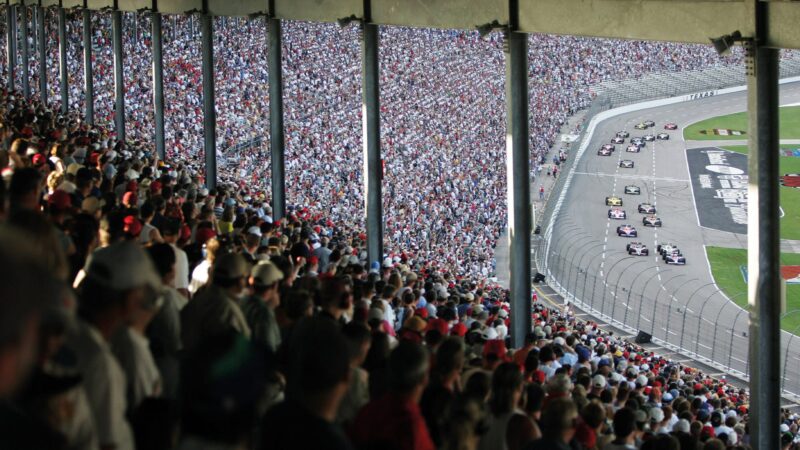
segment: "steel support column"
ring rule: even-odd
[[[285,145],[283,107],[282,56],[281,21],[275,18],[267,19],[269,62],[268,60],[270,125],[271,178],[272,190],[272,204],[273,220],[284,218],[286,208],[285,189]]]
[[[60,80],[61,110],[65,115],[69,109],[69,95],[68,76],[67,53],[66,22],[66,12],[64,8],[60,6],[58,8],[58,28],[59,50],[59,66]]]
[[[30,59],[29,55],[28,26],[28,9],[23,0],[18,9],[20,14],[21,26],[20,34],[22,63],[22,86],[23,94],[26,98],[30,97],[30,85],[29,81],[30,77],[30,70],[29,63]]]
[[[379,79],[379,26],[372,23],[366,10],[362,31],[362,117],[364,164],[365,197],[368,258],[370,262],[381,261],[383,254],[383,223],[382,187],[383,175],[380,142]]]
[[[93,106],[94,98],[93,75],[92,64],[92,44],[91,21],[91,12],[84,2],[84,8],[82,12],[83,16],[83,46],[84,68],[85,96],[85,121],[90,124],[94,124],[94,110]]]
[[[203,120],[204,140],[206,186],[210,189],[215,189],[217,180],[216,141],[216,125],[214,78],[213,33],[213,16],[205,10],[201,17],[203,98],[204,112]]]
[[[123,62],[124,58],[122,34],[123,23],[122,18],[122,12],[116,8],[112,13],[112,31],[114,70],[115,106],[115,125],[117,140],[125,142],[125,121],[124,74]]]
[[[45,36],[46,36],[45,23],[45,12],[40,0],[39,5],[35,6],[37,19],[36,25],[37,47],[39,62],[38,60],[39,72],[39,88],[40,98],[43,104],[48,105],[47,72],[47,56]]]
[[[528,47],[528,35],[518,31],[518,5],[516,0],[509,0],[510,19],[506,38],[507,44],[507,52],[505,60],[507,120],[506,145],[508,187],[510,263],[510,287],[512,315],[511,334],[512,347],[524,346],[526,334],[531,331],[531,259],[530,255],[532,226],[531,201],[530,197],[529,142]]]
[[[17,7],[16,5],[12,5],[7,2],[7,49],[8,79],[8,86],[10,90],[15,90],[15,73],[17,64],[16,53],[17,30],[16,23],[16,13]]]
[[[749,172],[748,207],[748,272],[755,275],[748,286],[748,298],[750,306],[750,348],[759,350],[749,354],[751,397],[751,425],[753,449],[763,450],[780,448],[778,428],[780,403],[780,337],[781,289],[779,251],[779,144],[778,86],[779,70],[779,53],[777,49],[762,46],[770,36],[767,25],[769,2],[753,1],[755,8],[755,42],[745,44],[749,49],[746,59],[748,82],[749,148],[748,168]]]
[[[165,143],[164,110],[163,75],[162,30],[162,15],[158,12],[154,12],[151,16],[152,38],[153,90],[156,153],[161,160],[165,160]]]

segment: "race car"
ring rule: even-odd
[[[686,265],[686,258],[678,252],[673,252],[668,254],[663,258],[666,264],[671,265]]]
[[[617,137],[624,138],[628,138],[630,134],[629,133],[629,132],[622,130],[624,131],[618,131],[616,134]]]
[[[655,136],[651,134],[648,134],[643,137],[644,141],[650,142],[655,141]]]
[[[631,160],[621,160],[619,164],[619,167],[624,168],[633,168],[634,166],[634,162]]]
[[[625,194],[636,195],[640,195],[641,191],[640,187],[633,185],[626,185],[624,188],[624,192]]]
[[[647,203],[640,203],[638,206],[638,211],[639,213],[648,214],[654,214],[656,213],[656,209],[654,205]]]
[[[616,208],[609,209],[608,212],[608,218],[611,219],[616,219],[623,220],[627,218],[627,215],[625,211],[619,208],[614,207]]]
[[[654,215],[648,215],[643,217],[643,225],[646,226],[657,227],[661,227],[662,225],[662,220],[658,217]]]
[[[657,139],[662,140],[669,140],[669,134],[667,133],[662,132],[657,135]]]
[[[678,129],[678,125],[674,123],[667,123],[664,125],[664,129],[667,130],[676,130]]]
[[[641,149],[638,145],[633,144],[626,146],[626,152],[638,153],[642,150]]]
[[[626,250],[629,255],[642,256],[649,256],[649,250],[646,245],[640,242],[631,242],[626,245]]]
[[[612,196],[610,197],[606,197],[605,200],[605,204],[608,206],[622,206],[623,202],[621,198],[616,196]]]
[[[655,126],[655,122],[651,120],[647,120],[645,121],[644,122],[645,126],[649,128],[649,127],[653,127]]]
[[[597,151],[597,155],[602,156],[611,156],[613,152],[610,150],[606,148],[601,148]]]
[[[612,138],[611,143],[616,144],[620,144],[624,143],[624,138],[623,138],[619,136],[614,136],[616,137]]]
[[[657,247],[657,252],[663,257],[674,252],[680,253],[680,251],[677,246],[676,244],[671,243],[667,243],[665,244],[658,244]]]
[[[621,225],[616,228],[617,235],[620,237],[638,237],[637,229],[631,225],[627,224],[625,225]]]
[[[605,144],[601,147],[607,149],[613,152],[614,150],[615,152],[615,145],[613,144]]]
[[[630,142],[631,144],[639,146],[640,148],[646,146],[646,143],[643,138],[639,137],[633,137],[635,138],[631,138]]]
[[[648,126],[643,122],[642,122],[635,125],[634,126],[635,129],[643,130],[648,128]]]

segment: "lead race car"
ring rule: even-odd
[[[674,123],[669,122],[664,125],[664,129],[667,130],[676,130],[678,129],[678,125]]]
[[[641,191],[640,187],[633,185],[626,185],[624,188],[624,192],[625,194],[634,195],[640,195]]]
[[[629,224],[625,224],[617,227],[616,230],[618,237],[638,237],[638,233],[635,227]]]
[[[646,245],[640,242],[631,242],[626,245],[626,250],[629,255],[640,256],[649,256],[649,250]]]
[[[648,127],[644,122],[640,122],[635,125],[634,126],[635,129],[642,130],[647,129]]]
[[[653,214],[651,214],[643,217],[643,226],[648,227],[646,226],[655,227],[661,227],[662,225],[662,219]]]
[[[619,163],[619,167],[624,168],[634,168],[634,161],[630,160],[621,160]]]
[[[640,203],[637,208],[639,213],[648,214],[654,214],[656,213],[656,209],[654,205],[647,203]]]
[[[614,196],[610,196],[605,198],[605,204],[608,206],[621,206],[623,205],[623,201],[620,197]]]
[[[627,218],[627,214],[626,214],[625,210],[622,209],[617,207],[615,207],[608,210],[608,218],[613,219],[623,220]]]

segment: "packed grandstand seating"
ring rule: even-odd
[[[0,166],[4,182],[0,187],[0,448],[231,449],[395,449],[749,449],[748,392],[673,359],[658,355],[537,299],[525,346],[510,350],[508,292],[487,281],[494,243],[504,223],[502,141],[485,130],[502,126],[502,81],[496,81],[503,57],[498,41],[483,42],[471,33],[385,29],[385,64],[397,66],[397,86],[384,86],[386,153],[395,160],[386,180],[393,199],[387,210],[390,252],[381,262],[364,260],[365,235],[354,215],[360,210],[358,113],[347,110],[358,94],[354,32],[323,25],[287,24],[287,119],[290,215],[278,221],[270,216],[268,186],[238,185],[235,180],[265,179],[263,147],[236,156],[241,177],[229,166],[220,187],[210,191],[201,184],[199,110],[181,102],[199,98],[197,49],[184,24],[169,44],[170,74],[170,154],[161,162],[153,155],[151,112],[129,115],[129,142],[117,142],[109,131],[108,96],[98,95],[97,126],[81,122],[79,70],[72,81],[74,105],[67,116],[7,89],[0,94]],[[542,164],[561,122],[590,100],[593,81],[697,64],[708,48],[537,36],[532,39],[533,143]],[[219,103],[222,147],[253,136],[241,120],[264,120],[263,72],[234,55],[233,46],[263,47],[263,35],[253,31],[235,39],[227,34],[255,24],[218,27],[219,41],[231,40],[230,56],[218,50],[217,74],[228,74],[231,92]],[[133,71],[140,99],[128,98],[131,111],[149,111],[148,75]],[[787,411],[780,430],[785,448],[794,448],[800,417]],[[300,68],[301,62],[319,67],[342,65],[339,79],[324,80]],[[452,104],[430,100],[448,75],[461,82],[448,82]],[[97,65],[106,60],[104,43],[98,43]],[[236,81],[241,74],[254,76],[252,85]],[[240,109],[242,97],[258,103]]]

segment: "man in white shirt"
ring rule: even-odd
[[[79,318],[75,329],[68,337],[66,345],[76,353],[78,360],[78,369],[84,380],[84,385],[95,425],[101,449],[130,450],[135,449],[132,431],[126,418],[127,409],[126,392],[127,382],[125,374],[109,345],[110,338],[131,319],[131,311],[148,302],[152,302],[159,284],[159,279],[147,254],[134,243],[123,242],[100,249],[91,255],[86,275],[80,287],[80,297]]]
[[[175,277],[173,283],[173,287],[179,291],[187,300],[189,296],[189,267],[187,253],[175,245],[179,238],[181,225],[179,220],[174,218],[167,218],[164,222],[161,232],[164,242],[170,244],[175,252],[176,261],[175,266]],[[181,309],[184,306],[180,305]]]

